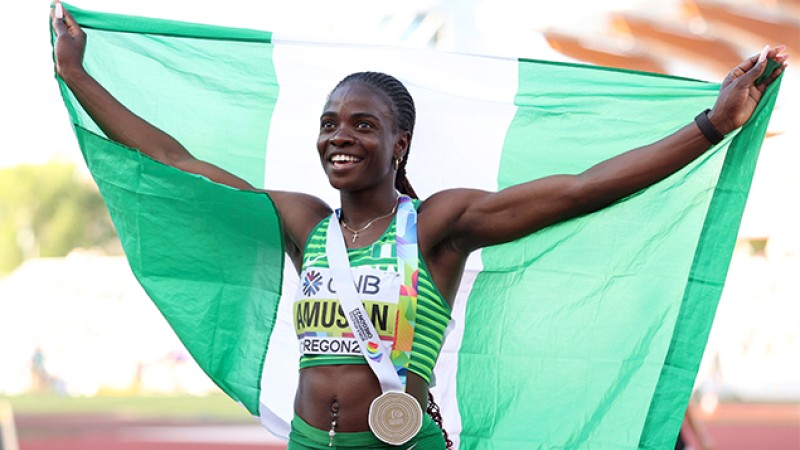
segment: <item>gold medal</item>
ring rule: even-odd
[[[422,424],[422,410],[416,399],[405,392],[386,392],[375,399],[370,406],[368,420],[370,428],[376,437],[387,444],[396,445],[402,445],[418,434]]]

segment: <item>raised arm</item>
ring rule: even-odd
[[[218,183],[245,190],[261,191],[243,179],[214,165],[196,158],[180,143],[172,137],[135,114],[117,100],[83,68],[83,56],[86,44],[86,35],[68,11],[56,0],[52,14],[52,23],[56,34],[55,51],[56,71],[92,119],[110,139],[136,149],[156,160],[186,172],[202,175]],[[316,223],[330,213],[330,208],[318,198],[304,194],[271,190],[267,192],[275,203],[284,226],[287,251],[297,266],[306,237]]]
[[[136,115],[114,98],[111,94],[86,72],[83,66],[83,56],[86,44],[86,35],[68,11],[56,0],[52,21],[56,36],[55,47],[56,71],[89,115],[110,139],[139,150],[156,160],[185,171],[205,176],[213,181],[241,189],[255,189],[248,182],[216,166],[196,159],[176,140],[166,133]]]
[[[711,147],[712,143],[696,123],[691,122],[673,134],[649,145],[632,150],[600,163],[577,175],[557,175],[514,186],[496,193],[471,190],[445,191],[432,197],[428,201],[434,219],[432,229],[431,245],[437,246],[441,243],[459,253],[466,254],[477,248],[511,241],[563,220],[595,211],[667,177],[691,162]],[[749,58],[733,69],[723,81],[717,101],[708,115],[711,124],[723,135],[743,125],[750,117],[767,86],[776,79],[785,66],[786,55],[780,55],[780,47],[773,49],[766,48],[762,54]],[[781,64],[761,83],[756,86],[756,81],[765,70],[768,57]]]

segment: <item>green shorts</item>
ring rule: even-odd
[[[327,430],[314,428],[299,417],[295,415],[291,423],[291,430],[287,450],[326,449],[407,449],[411,447],[415,450],[445,450],[445,444],[442,431],[429,415],[424,414],[422,426],[419,433],[407,443],[400,446],[392,446],[377,439],[371,431],[359,432],[337,432],[333,440],[333,446],[329,446],[330,438]]]

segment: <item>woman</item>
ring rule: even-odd
[[[768,56],[782,64],[786,58],[775,48],[743,62],[726,77],[714,109],[665,139],[603,162],[581,174],[548,177],[494,193],[467,189],[444,190],[416,204],[420,291],[419,314],[428,314],[430,326],[415,333],[428,335],[433,361],[441,345],[441,335],[468,255],[475,249],[511,241],[547,226],[601,208],[662,179],[694,160],[711,146],[711,141],[742,125],[750,117],[766,86],[780,74],[782,66],[771,73],[766,82],[756,86],[754,82],[765,69]],[[397,231],[396,212],[409,202],[399,199],[397,192],[414,195],[403,173],[414,129],[414,102],[400,82],[384,74],[362,73],[345,78],[331,93],[321,115],[317,149],[324,170],[332,186],[340,191],[341,213],[328,231],[342,233],[351,265],[372,264],[356,252],[385,238],[390,246]],[[372,369],[361,359],[309,354],[302,361],[290,447],[383,445],[369,433],[370,405],[383,392]],[[236,188],[254,190],[249,183],[215,166],[196,159],[178,142],[130,112],[84,71],[82,64],[85,36],[68,12],[56,13],[52,22],[56,33],[56,62],[58,74],[109,138],[138,149],[158,161]],[[324,250],[332,209],[319,199],[304,194],[268,190],[282,220],[287,252],[299,273],[332,255]],[[431,364],[415,352],[411,358],[405,389],[422,408],[427,407]],[[408,443],[416,448],[442,448],[442,440],[426,419],[421,432]]]

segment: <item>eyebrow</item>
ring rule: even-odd
[[[371,118],[379,122],[382,119],[377,115],[366,112],[359,112],[352,114],[352,117],[356,119],[367,118]],[[331,111],[325,111],[321,114],[320,119],[327,117],[338,117],[338,113]]]

